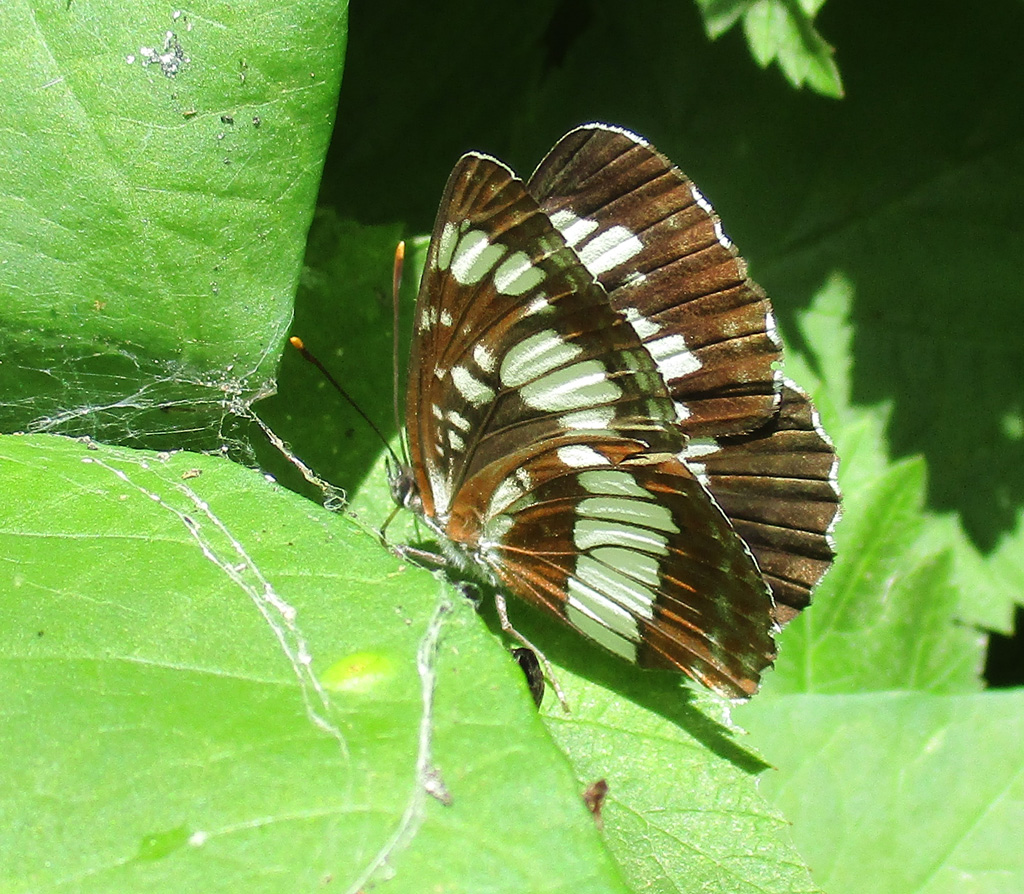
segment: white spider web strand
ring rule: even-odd
[[[181,510],[168,503],[159,495],[133,480],[123,471],[95,457],[84,457],[82,461],[100,466],[178,518],[207,558],[250,598],[274,634],[298,681],[308,717],[315,726],[335,738],[345,759],[350,759],[349,749],[343,734],[316,706],[317,700],[326,714],[331,710],[330,700],[312,670],[312,658],[304,636],[296,623],[296,609],[278,594],[242,545],[202,499],[188,486],[176,482],[173,487],[185,496],[227,542],[227,547],[240,561],[233,562],[221,554],[225,548],[206,535],[201,524]],[[148,464],[142,463],[141,467],[148,470]]]
[[[347,500],[345,492],[341,489],[336,487],[318,475],[295,454],[289,447],[258,415],[247,408],[238,408],[236,414],[256,423],[273,446],[280,452],[283,457],[297,469],[306,481],[320,490],[323,495],[323,506],[330,511],[337,511],[343,508]]]
[[[123,347],[100,351],[78,351],[64,344],[32,359],[4,356],[7,373],[32,378],[31,397],[16,399],[0,396],[0,413],[12,429],[35,433],[55,433],[158,450],[187,448],[203,452],[229,451],[245,464],[256,465],[247,439],[236,431],[240,420],[249,416],[250,405],[275,392],[275,381],[267,371],[288,327],[291,320],[278,321],[276,334],[267,341],[261,354],[243,368],[237,363],[204,372],[180,362],[139,357]]]
[[[417,652],[417,670],[421,684],[421,714],[418,729],[418,742],[413,786],[402,816],[395,830],[347,890],[347,894],[361,894],[366,884],[381,870],[391,870],[390,861],[407,847],[418,831],[426,816],[426,799],[428,795],[449,807],[453,801],[440,773],[432,761],[433,720],[437,657],[444,616],[452,610],[452,603],[445,598],[436,608],[420,641]],[[255,413],[247,407],[234,409],[236,413],[255,422],[270,442],[288,462],[295,466],[306,480],[320,490],[324,497],[324,508],[333,511],[344,509],[346,501],[345,492],[320,477],[297,456],[283,440]],[[384,542],[391,551],[404,559],[402,550]]]
[[[413,785],[401,819],[391,836],[346,890],[346,894],[360,894],[366,884],[383,868],[391,868],[388,862],[407,847],[418,831],[426,816],[426,799],[429,794],[450,805],[450,800],[439,773],[432,761],[434,698],[437,679],[437,662],[440,640],[445,617],[453,608],[452,603],[445,597],[435,608],[417,650],[417,669],[421,684],[421,713],[418,730],[418,744]]]

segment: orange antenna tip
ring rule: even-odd
[[[295,336],[289,337],[289,343],[295,348],[300,351],[305,350],[305,345],[301,338]]]
[[[393,275],[393,296],[397,305],[397,296],[400,289],[404,265],[405,249],[405,241],[399,241],[396,247],[394,260]]]

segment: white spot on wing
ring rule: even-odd
[[[447,438],[449,445],[454,452],[461,453],[465,451],[465,442],[458,432],[453,429],[450,429],[447,434]]]
[[[661,581],[659,560],[653,556],[632,549],[619,546],[604,546],[593,550],[590,554],[592,558],[601,562],[607,566],[618,570],[642,583],[655,588],[659,586]]]
[[[514,503],[523,497],[529,484],[528,474],[526,481],[518,480],[516,476],[510,476],[503,479],[495,489],[489,502],[487,513],[489,517],[506,511]]]
[[[658,333],[662,327],[658,324],[647,318],[642,315],[637,308],[631,307],[626,307],[623,312],[626,318],[640,339],[648,338]]]
[[[580,218],[568,209],[559,209],[550,214],[550,218],[554,226],[561,231]]]
[[[487,385],[475,377],[464,367],[456,366],[451,369],[451,376],[457,390],[468,402],[478,407],[495,399],[495,392]]]
[[[581,410],[565,414],[559,418],[560,424],[570,430],[608,430],[615,418],[616,412],[614,406],[602,406],[593,408]]]
[[[710,488],[710,481],[706,469],[706,464],[695,461],[689,461],[686,465],[701,484],[706,488]]]
[[[484,343],[480,342],[475,345],[473,351],[473,356],[475,361],[483,371],[488,373],[493,372],[496,363],[496,359],[492,352],[488,349]]]
[[[523,318],[547,311],[551,306],[546,296],[540,295],[532,300],[523,310]]]
[[[706,470],[706,464],[698,459],[717,453],[721,449],[719,444],[714,439],[706,438],[695,438],[688,441],[683,451],[679,454],[679,458],[683,461],[694,475],[706,488],[709,484],[709,479]]]
[[[417,327],[419,332],[429,331],[433,326],[436,321],[436,307],[426,304],[420,307],[418,316]]]
[[[589,446],[580,444],[574,444],[559,448],[556,452],[559,460],[565,465],[571,468],[579,468],[600,465],[611,465],[609,460]]]
[[[707,438],[692,438],[687,443],[681,454],[684,461],[697,457],[703,457],[717,452],[722,448],[715,439]]]
[[[447,328],[451,326],[453,321],[450,312],[446,309],[442,309],[439,318],[441,325]]]
[[[566,342],[556,330],[548,329],[521,340],[509,349],[502,361],[500,369],[501,382],[505,387],[513,388],[544,375],[570,362],[582,353],[582,348],[574,344]]]
[[[648,553],[656,553],[660,555],[668,555],[668,538],[660,533],[631,525],[603,520],[599,521],[593,519],[579,518],[574,527],[574,543],[580,550],[588,550],[605,547],[611,549],[626,548],[643,550]]]
[[[597,276],[631,259],[642,250],[643,245],[639,238],[624,226],[615,225],[594,237],[579,250],[579,256],[584,265],[593,275]]]
[[[604,366],[599,360],[586,360],[554,371],[536,380],[523,385],[519,390],[520,397],[530,407],[547,412],[559,412],[581,409],[613,402],[621,396],[622,390],[620,386],[609,380]]]
[[[452,255],[457,239],[457,230],[455,224],[451,222],[447,222],[444,226],[440,237],[436,259],[437,266],[439,270],[447,270],[451,262]]]
[[[577,559],[575,576],[579,581],[588,585],[606,597],[618,608],[622,608],[631,616],[637,615],[647,618],[653,618],[653,608],[657,594],[625,572],[635,568],[643,572],[640,563],[631,563],[630,569],[618,569],[610,567],[590,556],[582,555]],[[653,559],[655,583],[657,583],[657,561]],[[637,558],[650,558],[636,553]]]
[[[699,359],[688,349],[683,335],[675,334],[661,337],[645,343],[646,347],[654,359],[663,377],[667,380],[677,379],[690,374],[700,369],[702,365]]]
[[[551,214],[551,220],[554,225],[561,233],[567,245],[574,247],[588,237],[599,225],[597,221],[581,218],[568,209],[561,209]]]
[[[447,413],[447,417],[452,425],[464,432],[468,432],[471,426],[469,420],[455,410],[452,410]]]
[[[567,620],[586,635],[611,651],[631,661],[636,662],[636,642],[640,639],[636,619],[601,594],[571,576],[567,581],[569,597],[565,607]]]
[[[577,506],[577,515],[602,520],[618,521],[637,526],[674,533],[678,533],[679,529],[672,518],[671,511],[661,504],[645,501],[607,496],[597,496],[583,499]]]
[[[461,285],[472,285],[481,281],[507,251],[506,245],[490,243],[487,234],[480,230],[469,230],[460,238],[451,262],[451,273]]]
[[[543,281],[546,275],[543,269],[533,264],[529,255],[518,250],[501,263],[495,272],[494,279],[495,288],[499,294],[514,296],[520,296],[531,290]]]
[[[614,496],[627,496],[649,500],[653,499],[652,495],[638,484],[633,475],[626,471],[620,470],[595,470],[581,473],[577,479],[581,486],[590,493]]]

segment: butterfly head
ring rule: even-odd
[[[423,503],[411,467],[406,464],[398,462],[389,456],[386,461],[386,472],[391,495],[394,502],[398,507],[410,510],[421,516],[423,512]]]

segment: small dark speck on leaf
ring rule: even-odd
[[[601,812],[609,787],[606,780],[602,778],[591,784],[586,790],[583,795],[583,801],[594,817],[595,823],[598,829],[603,829],[603,820]]]

